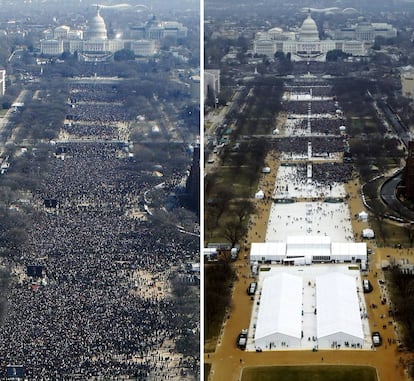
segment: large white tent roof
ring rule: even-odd
[[[326,236],[288,236],[287,239],[287,256],[291,257],[300,256],[325,256],[329,257],[331,250],[331,241],[330,237]]]
[[[299,339],[301,338],[302,320],[302,278],[297,276],[285,273],[281,273],[274,276],[269,277],[264,280],[260,302],[260,308],[258,314],[255,337],[256,340],[276,334],[281,334]]]
[[[259,242],[257,243],[252,243],[250,253],[250,261],[253,262],[258,261],[262,261],[264,257],[266,260],[280,260],[284,258],[286,254],[286,242]]]
[[[330,237],[322,236],[288,236],[286,242],[260,242],[251,244],[250,255],[250,262],[279,261],[283,261],[290,258],[308,257],[312,262],[314,257],[326,257],[332,260],[366,260],[367,254],[367,246],[365,242],[331,242]]]
[[[361,319],[355,279],[351,276],[335,272],[326,274],[316,277],[316,284],[317,322],[317,330],[318,338],[324,337],[341,333],[363,340],[364,336]]]
[[[331,245],[331,256],[351,257],[360,258],[366,259],[367,251],[367,246],[366,242],[333,242]]]

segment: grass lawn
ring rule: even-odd
[[[382,223],[383,228],[383,235],[380,232],[379,222],[374,219],[371,219],[370,224],[372,228],[377,233],[376,242],[379,247],[393,247],[397,244],[400,244],[404,247],[410,247],[409,237],[406,228],[396,225],[391,224],[387,221]]]
[[[247,368],[243,370],[242,381],[377,381],[376,371],[375,368],[364,366],[333,366],[327,365],[325,366],[299,366],[301,367],[291,366],[261,367]]]

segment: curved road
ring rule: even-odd
[[[402,177],[401,173],[386,181],[381,187],[380,192],[381,198],[388,207],[393,212],[392,214],[398,218],[405,219],[412,221],[414,221],[414,212],[408,208],[403,205],[396,197],[396,189],[398,185],[401,181]]]

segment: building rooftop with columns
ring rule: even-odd
[[[307,16],[303,22],[299,30],[295,32],[289,31],[286,32],[279,28],[272,28],[265,32],[260,32],[256,34],[253,44],[255,54],[273,57],[275,53],[282,52],[285,54],[290,54],[292,61],[325,61],[327,52],[333,50],[341,50],[345,53],[355,56],[366,56],[369,43],[366,41],[353,39],[339,40],[329,39],[321,40],[316,22],[312,17],[311,13],[309,10]]]
[[[122,39],[118,38],[112,39],[108,38],[108,34],[106,24],[104,19],[100,13],[100,9],[98,5],[95,14],[87,21],[86,30],[73,30],[67,25],[58,26],[52,31],[45,31],[45,37],[41,42],[41,53],[47,56],[58,56],[65,52],[73,53],[78,52],[82,60],[89,55],[93,55],[93,60],[96,60],[96,55],[101,55],[106,59],[111,58],[114,53],[125,48],[131,49],[137,56],[147,57],[157,54],[159,50],[159,41],[165,37],[182,38],[187,36],[187,28],[178,22],[172,21],[168,21],[156,22],[154,18],[147,23],[142,29],[136,28],[138,32],[142,32],[132,36],[130,39]]]

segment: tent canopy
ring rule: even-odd
[[[318,276],[316,280],[316,295],[318,319],[317,320],[317,331],[318,339],[329,336],[336,335],[342,335],[355,338],[356,341],[363,341],[364,336],[360,314],[356,283],[354,277],[336,272]]]
[[[300,277],[285,273],[281,273],[274,276],[266,278],[263,283],[260,305],[256,327],[255,341],[268,338],[272,342],[272,336],[277,335],[281,335],[297,339],[301,339],[302,319],[302,278]]]
[[[364,229],[363,228],[362,234],[363,238],[374,238],[375,235],[373,230],[368,228]]]
[[[262,199],[264,198],[264,194],[263,190],[260,190],[255,194],[255,198],[258,199]]]

